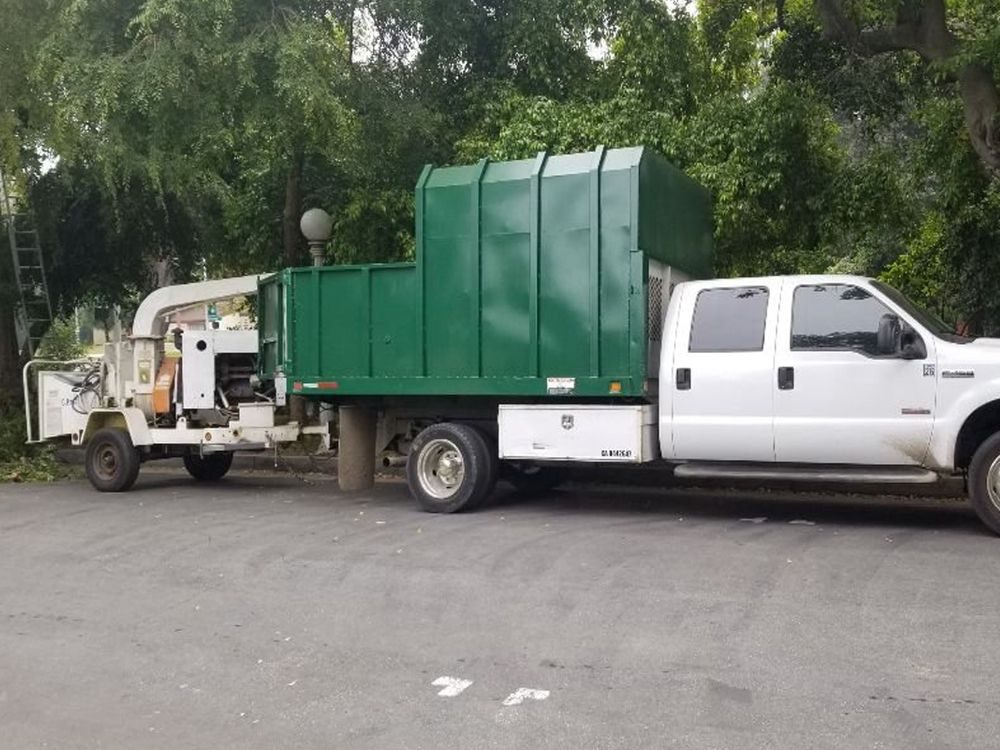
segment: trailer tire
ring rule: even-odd
[[[409,489],[424,511],[438,513],[450,513],[474,506],[491,492],[495,474],[491,469],[490,453],[485,439],[479,431],[469,425],[445,422],[431,425],[418,434],[410,449],[406,470]]]
[[[983,442],[975,452],[970,463],[968,475],[968,494],[974,510],[982,522],[995,533],[1000,535],[1000,431]]]
[[[192,477],[199,481],[209,482],[221,480],[229,471],[233,462],[233,452],[213,453],[201,455],[197,453],[188,453],[184,455],[183,460],[185,468]]]
[[[137,479],[141,462],[140,454],[133,444],[128,432],[119,428],[104,428],[97,431],[88,441],[85,456],[85,469],[88,478],[94,488],[102,492],[123,492],[131,488]]]

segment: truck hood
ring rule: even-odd
[[[938,341],[937,346],[939,367],[943,370],[976,368],[976,377],[984,377],[994,378],[1000,376],[1000,338],[978,338],[970,342],[962,344]]]
[[[972,348],[973,350],[978,349],[1000,349],[1000,338],[992,338],[983,337],[975,339],[969,343],[960,345],[960,346]]]

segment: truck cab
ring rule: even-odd
[[[977,511],[994,530],[1000,530],[1000,497],[996,488],[1000,474],[995,431],[1000,429],[1000,340],[960,336],[890,286],[867,277],[819,275],[713,280],[678,284],[670,301],[665,323],[668,340],[660,355],[659,449],[664,459],[679,462],[679,476],[790,477],[885,481],[933,481],[941,474],[969,473],[970,493]]]

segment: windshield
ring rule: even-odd
[[[918,305],[896,289],[880,281],[873,280],[872,284],[932,334],[942,339],[956,343],[966,343],[973,340],[973,337],[965,336],[956,333],[954,327],[947,324],[935,314]]]

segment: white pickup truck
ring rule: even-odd
[[[1000,340],[964,337],[887,285],[867,278],[823,275],[694,282],[677,285],[665,319],[670,342],[662,350],[659,422],[662,457],[685,462],[677,471],[686,475],[776,476],[887,481],[932,481],[938,476],[965,473],[971,502],[984,523],[1000,534]]]

